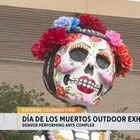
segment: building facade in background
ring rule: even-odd
[[[130,73],[126,75],[126,78],[120,77],[115,79],[114,85],[112,90],[105,95],[101,102],[97,107],[89,106],[89,112],[101,112],[105,113],[110,112],[117,112],[117,110],[126,107],[129,109],[125,111],[131,113],[140,112],[140,60],[139,62],[140,54],[139,48],[140,40],[140,13],[137,8],[140,7],[140,3],[121,0],[110,0],[102,2],[99,0],[75,1],[62,0],[58,2],[59,1],[53,0],[48,2],[41,0],[38,2],[37,0],[31,1],[26,2],[22,0],[19,2],[12,0],[9,2],[2,0],[0,2],[0,82],[4,82],[8,83],[12,85],[18,84],[23,84],[27,90],[35,89],[38,91],[47,93],[45,97],[48,102],[52,105],[65,105],[57,100],[49,94],[47,92],[44,85],[42,78],[43,62],[33,58],[30,49],[33,44],[35,39],[38,39],[47,28],[51,27],[52,23],[56,19],[60,16],[75,16],[81,13],[90,13],[97,17],[101,19],[105,26],[120,33],[125,44],[129,47],[129,51],[132,56],[134,60],[133,62],[134,64]],[[140,138],[140,131],[124,131],[124,133],[132,136]]]

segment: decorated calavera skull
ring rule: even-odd
[[[34,56],[41,60],[45,60],[43,72],[43,77],[45,85],[48,91],[55,97],[59,99],[64,102],[74,103],[79,104],[83,104],[88,103],[94,105],[98,104],[102,96],[110,90],[113,84],[114,77],[121,75],[125,78],[125,73],[129,72],[131,68],[132,64],[132,58],[129,54],[127,48],[120,38],[120,34],[113,31],[108,31],[99,19],[92,16],[88,14],[82,14],[76,18],[70,17],[61,17],[54,21],[52,28],[49,28],[34,45],[31,50]]]
[[[82,34],[76,33],[71,33],[68,37],[69,42],[66,46],[62,46],[58,51],[56,54],[54,64],[54,74],[53,76],[56,87],[56,92],[57,96],[66,100],[70,102],[70,99],[75,101],[75,103],[82,104],[87,103],[95,105],[99,102],[101,98],[112,86],[113,80],[114,80],[115,68],[115,64],[114,55],[111,50],[110,46],[107,41],[106,41],[100,37],[90,36]]]

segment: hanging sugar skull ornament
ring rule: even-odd
[[[47,90],[54,96],[64,102],[75,104],[75,103],[82,104],[89,103],[87,104],[97,105],[103,95],[109,91],[113,85],[114,77],[121,75],[125,77],[125,73],[126,73],[131,69],[132,63],[132,59],[128,52],[127,48],[120,38],[120,34],[113,31],[107,31],[106,28],[99,19],[92,16],[88,14],[82,14],[76,18],[70,17],[61,17],[54,21],[53,26],[46,31],[39,40],[40,41],[35,43],[31,50],[34,56],[41,60],[45,60],[44,68],[43,73],[43,77]]]

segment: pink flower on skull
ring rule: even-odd
[[[116,32],[111,30],[112,31],[106,31],[105,35],[106,35],[110,44],[114,46],[119,46],[122,42],[122,40],[120,38],[120,34]]]

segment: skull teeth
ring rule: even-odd
[[[90,85],[88,83],[87,88],[90,88]]]
[[[82,85],[82,82],[78,82],[78,85]]]
[[[73,83],[76,84],[80,85],[89,89],[91,89],[97,92],[98,92],[99,88],[99,85],[95,84],[92,82],[84,79],[72,78],[71,80],[70,78],[70,83],[73,84]]]

